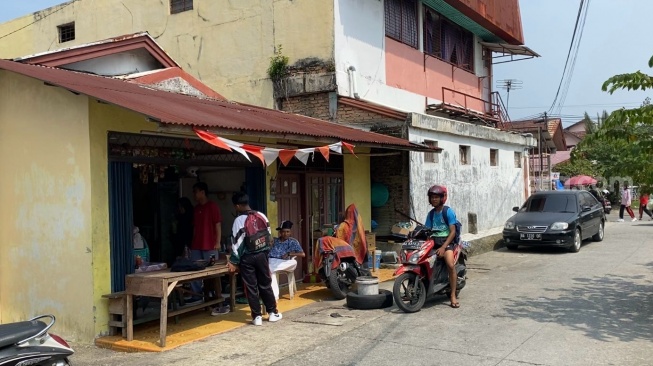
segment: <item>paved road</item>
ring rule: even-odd
[[[512,252],[504,249],[471,258],[468,284],[461,294],[461,309],[451,309],[445,298],[435,299],[417,314],[403,314],[395,307],[384,310],[364,311],[348,310],[342,306],[343,302],[325,301],[286,314],[283,321],[275,324],[265,323],[263,327],[248,326],[161,354],[123,354],[86,347],[79,348],[74,365],[216,365],[407,365],[495,365],[502,366],[549,365],[652,365],[653,358],[653,221],[632,223],[607,223],[605,240],[600,243],[586,242],[578,254],[551,249],[524,249]],[[335,312],[342,317],[331,317]]]

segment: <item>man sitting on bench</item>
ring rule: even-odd
[[[292,257],[306,257],[299,243],[296,239],[291,237],[291,231],[293,224],[291,221],[285,221],[275,230],[279,231],[279,237],[275,238],[269,254],[270,257],[269,262],[270,270],[272,274],[272,286],[276,301],[279,299],[279,287],[276,276],[274,274],[275,272],[280,271],[287,272],[294,271],[297,265],[297,261]]]

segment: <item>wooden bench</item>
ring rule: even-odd
[[[115,336],[119,334],[126,338],[127,331],[126,326],[126,312],[127,308],[126,293],[124,291],[103,295],[102,297],[108,299],[109,317],[109,335]]]

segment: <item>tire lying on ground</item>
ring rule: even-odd
[[[387,308],[393,305],[393,296],[391,291],[387,290],[379,290],[379,295],[360,295],[355,291],[348,292],[346,298],[347,306],[354,309],[359,309],[363,310]]]

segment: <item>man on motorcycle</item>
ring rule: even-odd
[[[435,242],[436,251],[437,257],[443,257],[447,266],[448,270],[451,291],[450,302],[451,308],[459,308],[460,306],[456,296],[457,274],[455,268],[455,261],[454,250],[457,243],[453,243],[456,232],[455,224],[457,220],[454,210],[449,207],[445,210],[444,209],[447,198],[447,188],[442,185],[433,185],[428,192],[429,203],[434,207],[429,213],[425,222],[425,226],[433,231],[432,236]],[[446,219],[442,216],[446,210]]]

